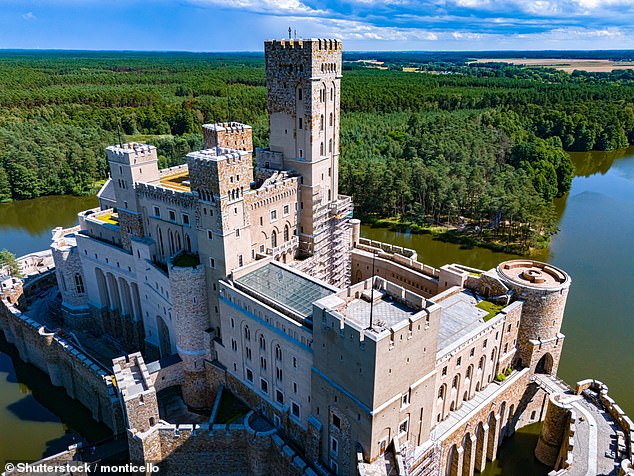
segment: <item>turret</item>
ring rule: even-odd
[[[501,280],[513,291],[515,299],[523,300],[523,306],[518,337],[518,352],[523,366],[530,367],[533,372],[541,373],[556,374],[565,335],[560,333],[569,288],[571,281],[570,276],[562,270],[548,264],[531,260],[512,260],[501,263],[496,270]]]

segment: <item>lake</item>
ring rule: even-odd
[[[629,415],[634,415],[634,314],[631,303],[634,291],[634,148],[613,152],[572,153],[577,172],[570,192],[556,202],[560,230],[553,238],[549,249],[541,251],[535,257],[561,267],[573,277],[562,332],[567,336],[558,375],[571,384],[583,378],[595,377],[609,386],[611,395]],[[0,434],[0,464],[7,456],[10,436],[11,458],[35,459],[79,437],[78,432],[95,440],[107,433],[87,415],[77,419],[82,407],[49,384],[46,377],[10,354],[12,348],[0,342],[0,428],[11,428],[13,432]],[[97,205],[95,197],[46,197],[0,205],[0,248],[7,248],[18,255],[46,248],[50,245],[50,229],[55,226],[70,226],[76,222],[76,212]],[[435,240],[429,235],[416,235],[362,226],[362,236],[417,249],[420,260],[433,266],[456,262],[483,269],[490,269],[502,261],[516,256],[479,248],[469,249]],[[543,468],[531,465],[522,449],[534,445],[539,430],[533,427],[524,432],[518,432],[501,451],[499,462],[488,466],[485,475],[508,474],[507,468],[522,467],[527,473],[544,474]]]

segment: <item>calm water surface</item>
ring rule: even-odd
[[[608,153],[599,152],[571,154],[577,170],[570,193],[557,201],[560,232],[554,236],[549,250],[542,251],[536,258],[549,262],[566,270],[573,279],[563,326],[566,341],[558,374],[571,383],[583,378],[596,377],[609,385],[610,393],[629,414],[634,415],[634,253],[634,147],[627,150]],[[5,458],[37,458],[74,435],[74,430],[96,438],[95,425],[87,414],[77,419],[81,407],[49,385],[47,377],[6,354],[11,348],[0,344],[0,428],[11,428],[10,442],[6,441],[7,432],[0,432],[0,462]],[[69,226],[76,222],[76,212],[97,205],[94,198],[46,197],[41,199],[0,205],[0,248],[7,248],[19,255],[46,248],[50,241],[50,229],[56,225]],[[492,268],[500,262],[517,256],[480,249],[465,249],[458,245],[435,241],[428,235],[415,235],[365,227],[361,228],[363,236],[416,249],[422,262],[438,267],[446,263],[457,262],[483,269]],[[511,438],[501,451],[499,461],[487,467],[485,474],[546,474],[545,468],[535,463],[526,448],[534,448],[539,428],[532,425]],[[41,385],[44,391],[35,391]]]

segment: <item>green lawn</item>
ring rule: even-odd
[[[485,322],[489,320],[498,314],[504,307],[503,305],[499,305],[488,301],[482,301],[475,306],[488,312],[488,314],[483,318]]]

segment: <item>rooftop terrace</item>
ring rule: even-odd
[[[182,171],[169,175],[162,176],[159,180],[160,185],[164,187],[169,188],[181,192],[190,192],[189,173],[186,169],[186,171]]]
[[[372,328],[379,329],[389,328],[398,323],[414,315],[420,311],[408,306],[405,304],[397,301],[385,291],[376,289],[372,291],[372,300],[370,290],[365,291],[360,297],[346,303],[339,311],[348,320],[355,322],[364,328],[370,328],[370,311],[372,307]]]

